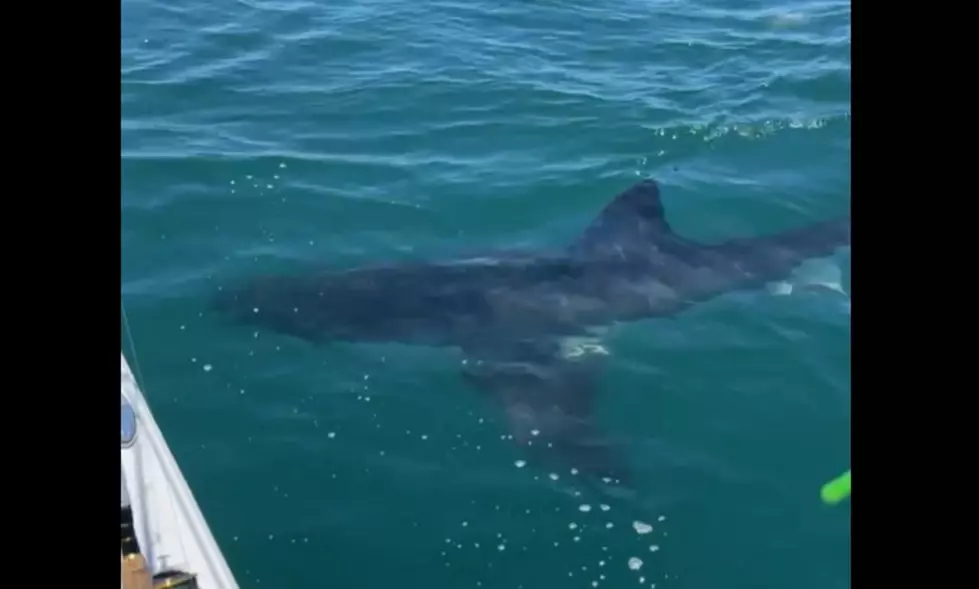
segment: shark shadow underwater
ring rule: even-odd
[[[645,179],[615,197],[573,243],[554,252],[503,253],[499,256],[374,266],[338,271],[310,271],[302,275],[260,277],[225,289],[213,301],[217,310],[238,323],[261,327],[319,344],[330,342],[390,342],[458,348],[465,358],[460,368],[466,381],[501,404],[514,439],[541,465],[575,468],[586,478],[612,480],[629,487],[630,469],[609,439],[597,428],[593,418],[598,380],[608,353],[600,345],[582,345],[608,325],[673,315],[699,303],[732,291],[756,289],[788,277],[797,266],[810,259],[826,257],[850,243],[850,214],[765,237],[731,239],[717,244],[696,243],[675,233],[666,219],[657,183]]]

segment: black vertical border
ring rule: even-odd
[[[971,557],[962,558],[969,545],[967,517],[973,497],[958,498],[976,486],[963,478],[973,474],[974,397],[971,298],[971,283],[976,269],[969,237],[979,235],[971,226],[971,183],[959,173],[970,153],[974,106],[958,102],[969,97],[969,60],[962,52],[975,32],[958,32],[955,15],[936,5],[892,6],[887,10],[875,3],[851,3],[851,210],[852,214],[851,415],[851,465],[858,481],[854,499],[839,507],[851,511],[851,587],[875,584],[914,587],[932,587],[959,583],[953,569],[971,565]],[[945,52],[939,50],[957,39],[963,45]]]
[[[7,570],[28,578],[27,583],[55,587],[85,584],[115,588],[120,576],[118,435],[119,411],[116,391],[119,384],[120,208],[119,204],[120,104],[120,6],[118,2],[10,5],[4,20],[9,32],[5,73],[4,111],[7,176],[3,219],[7,238],[4,254],[7,368],[3,416],[7,459],[4,474],[9,541]]]

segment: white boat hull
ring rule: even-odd
[[[199,589],[239,589],[237,584],[136,382],[124,356],[121,357],[121,387],[123,410],[123,443],[121,451],[123,482],[127,489],[134,517],[135,529],[140,548],[153,574],[176,569],[197,575]],[[126,405],[127,401],[135,415],[135,428],[127,432]],[[132,431],[134,435],[127,446],[127,437]]]

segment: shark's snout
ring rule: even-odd
[[[242,319],[246,317],[246,306],[245,297],[237,290],[224,288],[220,290],[212,296],[209,304],[210,310],[225,319]]]
[[[236,324],[255,325],[269,323],[275,310],[273,306],[265,304],[267,297],[263,295],[263,290],[252,284],[242,284],[244,285],[227,286],[215,293],[210,300],[210,310],[216,314],[220,321]]]
[[[210,306],[211,310],[222,313],[228,312],[236,301],[236,295],[232,292],[226,289],[222,289],[210,298]]]

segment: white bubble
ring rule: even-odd
[[[652,526],[646,523],[639,521],[634,521],[633,526],[635,530],[638,534],[644,535],[649,533],[653,531]]]
[[[629,557],[628,565],[631,570],[638,571],[643,565],[643,561],[636,557]]]
[[[661,548],[657,545],[651,545],[648,549],[652,552],[656,552]]]
[[[559,476],[555,473],[551,473],[548,475],[551,480],[557,481],[559,478]]]
[[[516,461],[515,462],[515,466],[518,468],[522,468],[527,465],[525,460],[518,460]]]
[[[601,510],[606,512],[610,510],[610,506],[606,504],[600,504],[600,508]]]
[[[335,432],[330,432],[326,435],[328,435],[328,438],[332,439],[335,438]]]
[[[591,511],[591,506],[588,504],[581,504],[583,505],[579,505],[579,511],[586,513]]]

